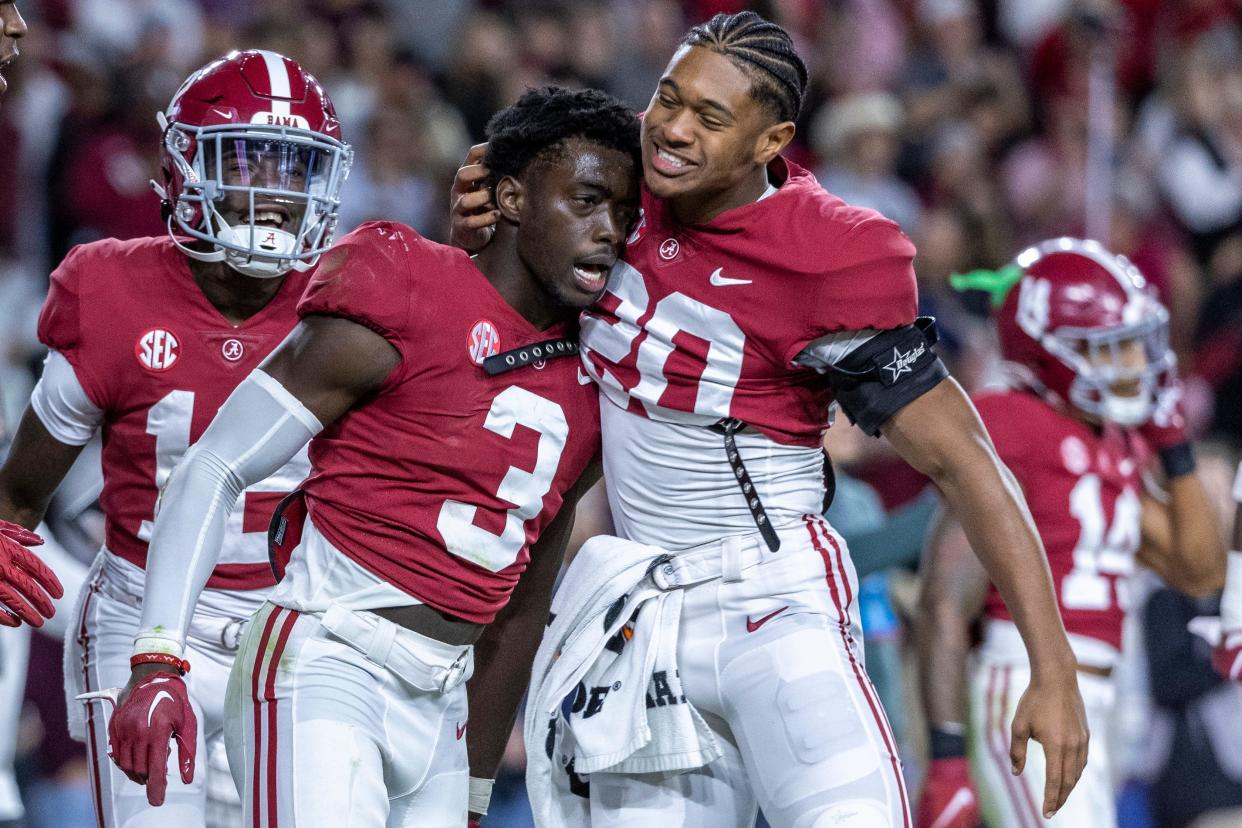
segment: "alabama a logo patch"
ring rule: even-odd
[[[235,338],[225,339],[221,346],[221,354],[224,359],[230,362],[238,362],[244,355],[245,348],[241,340]]]
[[[489,319],[481,319],[473,325],[468,338],[468,350],[472,361],[476,364],[481,365],[487,357],[500,353],[500,338],[498,330],[494,324]]]
[[[179,358],[180,341],[172,331],[162,328],[153,328],[141,335],[135,343],[134,353],[141,365],[148,370],[155,372],[162,372],[171,368]]]
[[[1078,436],[1070,435],[1063,440],[1060,446],[1060,453],[1063,465],[1072,475],[1084,475],[1090,467],[1090,452],[1085,443]]]

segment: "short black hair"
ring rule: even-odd
[[[484,162],[489,171],[488,185],[493,186],[505,176],[520,178],[536,159],[551,161],[569,139],[580,138],[630,156],[637,170],[641,165],[638,115],[617,99],[601,91],[589,89],[575,89],[549,85],[528,89],[514,104],[493,115],[486,128],[488,146]]]
[[[693,27],[681,40],[680,44],[705,48],[727,57],[751,79],[753,96],[782,121],[796,121],[801,111],[808,81],[808,74],[805,64],[795,50],[792,39],[785,29],[752,11],[745,11],[734,14],[718,14],[707,22]]]

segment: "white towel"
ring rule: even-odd
[[[720,755],[720,748],[699,714],[684,699],[677,672],[676,651],[682,601],[681,589],[663,590],[649,575],[654,562],[668,559],[665,550],[603,535],[586,542],[566,574],[552,603],[552,620],[535,659],[525,722],[528,790],[538,828],[588,824],[589,808],[580,776],[592,772],[678,772],[708,764]]]

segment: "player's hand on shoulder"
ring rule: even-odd
[[[948,757],[931,760],[919,800],[915,823],[917,828],[977,828],[981,823],[978,797],[970,777],[969,762],[965,757]]]
[[[1213,652],[1213,666],[1220,675],[1229,680],[1242,683],[1242,628],[1223,632],[1219,643]]]
[[[53,600],[63,596],[63,587],[54,572],[29,549],[45,542],[39,535],[15,523],[0,520],[0,626],[17,627],[23,622],[38,628],[56,612]]]
[[[1020,774],[1025,767],[1028,740],[1033,739],[1042,745],[1046,762],[1045,792],[1042,813],[1048,819],[1063,806],[1080,777],[1087,760],[1089,735],[1084,706],[1079,692],[1074,666],[1068,666],[1044,677],[1033,673],[1031,683],[1020,699],[1012,725],[1011,759],[1013,773]]]
[[[500,215],[493,200],[492,191],[485,185],[489,170],[482,164],[487,148],[487,143],[473,145],[455,176],[451,191],[451,210],[450,243],[457,247],[473,252],[480,250],[490,242]]]
[[[177,763],[182,781],[187,784],[193,780],[197,737],[197,722],[184,680],[175,670],[160,665],[140,664],[135,667],[108,725],[109,752],[114,763],[135,783],[146,785],[148,802],[153,806],[163,805],[167,784],[167,768],[171,739],[176,741],[178,754]]]

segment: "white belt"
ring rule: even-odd
[[[662,590],[685,588],[709,581],[720,579],[726,582],[743,581],[745,571],[770,559],[790,554],[807,538],[805,526],[797,525],[777,529],[777,535],[781,542],[780,550],[772,552],[759,532],[728,537],[680,551],[670,552],[655,559],[649,570],[653,583]]]
[[[331,635],[362,653],[372,662],[391,671],[407,683],[421,690],[444,693],[450,691],[470,678],[473,672],[473,647],[469,645],[449,645],[400,626],[373,613],[349,610],[339,605],[333,605],[319,615],[321,626]]]

